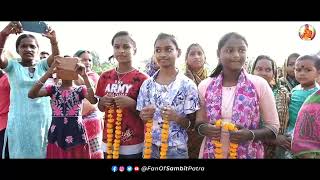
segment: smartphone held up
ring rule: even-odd
[[[43,21],[20,21],[21,24],[24,31],[27,31],[36,33],[40,33],[40,34],[44,33],[49,29],[48,24]]]

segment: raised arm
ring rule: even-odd
[[[30,90],[28,94],[28,97],[32,99],[40,97],[49,96],[48,92],[46,91],[47,90],[42,88],[45,83],[47,79],[51,77],[54,72],[55,74],[55,67],[57,66],[58,62],[54,62],[47,72],[38,80]]]
[[[52,54],[48,57],[47,62],[48,62],[48,66],[50,67],[54,60],[54,57],[60,54],[59,48],[58,46],[58,42],[57,40],[55,31],[53,30],[49,27],[48,32],[44,34],[41,34],[46,37],[50,40],[52,50]]]
[[[86,93],[85,98],[92,104],[96,104],[97,102],[97,98],[95,98],[94,93],[95,91],[93,85],[92,86],[89,80],[89,76],[88,78],[85,68],[85,67],[82,63],[78,63],[76,69],[76,70],[82,78],[87,88],[87,95]]]
[[[3,51],[5,43],[7,39],[10,34],[17,34],[22,32],[22,27],[20,23],[21,22],[17,22],[11,21],[0,33],[0,64],[0,68],[3,69],[7,67],[8,63],[8,62],[7,58],[2,56]]]

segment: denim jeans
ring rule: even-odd
[[[174,146],[169,146],[168,148],[167,155],[167,159],[188,159],[188,151],[187,144],[180,144],[182,145]],[[158,146],[154,144],[152,144],[152,153],[151,158],[155,159],[159,159],[160,157],[160,146]]]

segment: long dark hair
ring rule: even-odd
[[[226,34],[220,39],[220,40],[218,44],[218,52],[220,52],[222,48],[228,40],[232,38],[232,37],[243,40],[248,47],[248,44],[245,38],[241,35],[235,32],[231,32]],[[221,63],[218,63],[217,67],[215,68],[210,76],[211,77],[216,77],[220,74],[223,69],[223,67]]]

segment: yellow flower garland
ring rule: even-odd
[[[215,122],[215,126],[219,128],[223,128],[226,131],[232,131],[230,132],[236,131],[238,130],[235,125],[236,124],[225,122],[224,124],[221,119],[220,119]],[[212,144],[214,144],[215,156],[216,159],[222,159],[223,157],[222,151],[223,152],[222,148],[222,144],[221,142],[216,140],[212,140]],[[230,141],[229,154],[229,158],[231,159],[235,159],[237,158],[237,154],[238,144],[232,143]]]
[[[149,159],[151,158],[152,148],[152,132],[153,120],[151,119],[152,120],[148,120],[145,126],[146,127],[145,138],[145,142],[144,155],[144,159]]]
[[[168,146],[169,130],[169,126],[170,128],[168,117],[164,117],[163,119],[163,123],[161,133],[161,138],[160,155],[160,159],[166,159],[167,155]],[[148,120],[145,126],[146,127],[145,138],[144,159],[149,159],[151,158],[152,148],[152,132],[153,120],[151,119],[152,120]]]
[[[161,138],[160,155],[160,159],[166,159],[167,155],[168,146],[169,130],[169,126],[170,128],[168,117],[164,117],[163,122],[161,134]]]
[[[107,114],[107,142],[106,146],[107,150],[106,151],[107,155],[107,159],[112,159],[113,149],[112,151],[113,134],[113,130],[114,132],[113,128],[114,120],[113,116],[114,110],[112,107],[109,107],[107,108],[105,113]]]
[[[123,113],[122,115],[122,109],[118,108],[116,109],[117,115],[116,122],[115,122],[113,117],[114,109],[113,107],[108,107],[106,111],[107,115],[107,159],[118,159],[119,157],[120,142],[121,134],[121,125]],[[114,131],[114,121],[116,125]]]

